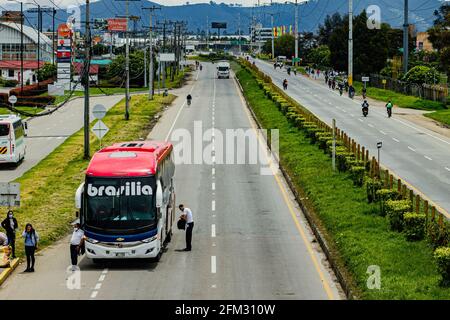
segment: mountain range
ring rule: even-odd
[[[199,32],[206,30],[207,24],[211,29],[211,22],[227,22],[227,27],[224,33],[235,34],[240,26],[242,34],[248,34],[252,21],[260,22],[266,27],[271,27],[271,17],[273,16],[274,26],[287,25],[293,25],[295,8],[293,3],[276,3],[264,6],[246,7],[213,2],[198,4],[188,4],[173,6],[166,6],[145,0],[129,1],[129,15],[141,16],[141,20],[136,22],[136,27],[138,31],[143,26],[149,26],[149,12],[141,7],[160,6],[161,9],[154,12],[156,21],[161,22],[165,20],[178,21],[186,21],[188,30],[192,32]],[[344,14],[348,13],[348,0],[312,0],[299,6],[299,31],[315,32],[326,16],[337,12]],[[403,24],[403,0],[354,0],[353,10],[356,15],[373,4],[380,8],[381,21],[388,23],[393,27],[401,28]],[[417,31],[427,30],[433,23],[435,10],[439,8],[445,0],[409,0],[409,13],[410,23],[415,24]],[[109,0],[99,0],[90,4],[91,19],[98,18],[110,18],[125,14],[125,1]],[[65,9],[59,9],[56,15],[56,24],[67,21],[69,14]],[[49,29],[52,25],[51,13],[44,13],[43,29]],[[29,24],[36,24],[36,13],[26,13]],[[84,19],[85,5],[80,8],[83,21]]]

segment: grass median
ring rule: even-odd
[[[448,109],[446,110],[441,110],[430,113],[425,114],[425,116],[440,122],[444,125],[450,128],[450,110]]]
[[[365,189],[354,186],[348,173],[339,173],[332,170],[330,157],[309,141],[303,132],[292,126],[272,101],[266,97],[251,74],[233,62],[233,67],[244,90],[245,97],[265,129],[279,128],[279,144],[280,160],[300,194],[306,199],[306,204],[311,210],[315,220],[325,236],[334,257],[348,282],[360,299],[449,299],[450,290],[439,287],[440,276],[432,259],[432,248],[424,241],[408,242],[403,234],[390,231],[387,219],[378,215],[379,204],[368,204]],[[381,289],[368,289],[367,284],[370,274],[367,273],[370,266],[379,266],[381,273]]]
[[[43,160],[17,180],[21,185],[21,208],[15,210],[21,233],[26,223],[32,223],[41,237],[40,246],[46,246],[68,233],[70,229],[70,222],[75,219],[74,196],[77,188],[84,178],[84,173],[89,161],[83,158],[83,128],[70,137]],[[154,101],[147,101],[147,95],[139,95],[131,97],[130,108],[130,120],[124,121],[124,99],[110,109],[102,121],[108,126],[110,130],[102,141],[103,146],[122,141],[136,140],[147,136],[155,122],[154,117],[165,105],[170,104],[176,96],[171,95],[164,97],[156,95]],[[99,149],[99,142],[91,132],[90,137],[90,149],[91,155]],[[18,255],[23,256],[23,241],[18,238]]]

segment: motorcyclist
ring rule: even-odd
[[[342,96],[344,88],[344,84],[341,82],[339,82],[338,85],[340,95]]]
[[[291,69],[289,66],[287,69],[287,74],[290,75]]]
[[[202,64],[200,64],[200,72],[202,69]]]
[[[295,77],[297,75],[297,71],[295,67],[293,70]]]
[[[389,118],[390,116],[391,118],[393,105],[390,99],[386,105],[388,116]]]
[[[191,94],[188,94],[186,100],[187,98],[187,104],[190,105],[191,105],[192,98]]]
[[[364,101],[361,106],[362,108],[363,115],[366,110],[367,114],[368,114],[369,105],[367,101],[368,100],[364,100]]]
[[[355,89],[354,89],[353,85],[349,85],[349,90],[348,88],[349,92],[349,97],[353,99],[355,93]]]

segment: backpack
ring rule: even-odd
[[[177,228],[181,230],[185,230],[186,222],[187,221],[183,219],[179,219],[177,223]]]

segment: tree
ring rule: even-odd
[[[428,30],[429,38],[432,43],[434,48],[439,51],[440,59],[440,69],[450,75],[450,4],[443,4],[434,14],[436,18],[434,22],[434,26]]]
[[[43,81],[51,78],[55,78],[57,74],[57,66],[51,63],[45,63],[43,67],[40,68],[37,72],[37,77],[38,81]]]
[[[331,53],[329,48],[327,45],[323,45],[313,49],[312,48],[308,55],[308,62],[313,63],[316,67],[323,68],[328,68],[332,65],[330,63],[330,59]]]
[[[338,13],[336,13],[331,16],[327,15],[324,21],[324,25],[319,25],[318,39],[320,44],[323,45],[328,45],[332,34],[336,29],[342,27],[343,23],[343,19],[341,15]]]
[[[285,56],[289,58],[293,56],[294,55],[295,47],[295,41],[294,36],[289,34],[286,34],[274,39],[274,46],[275,56]],[[264,52],[268,54],[272,52],[271,45],[271,40],[267,40],[262,49],[263,51]]]
[[[403,80],[409,83],[413,83],[421,85],[424,83],[431,84],[438,83],[440,78],[439,73],[433,68],[432,68],[425,66],[417,66],[411,69],[404,75]]]
[[[135,86],[143,86],[144,82],[144,55],[142,51],[137,51],[130,54],[129,59],[130,85]],[[110,83],[117,85],[122,86],[124,85],[125,77],[125,55],[118,55],[112,62],[109,67],[106,77]],[[147,66],[149,61],[147,56]]]

